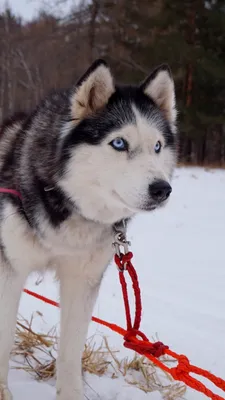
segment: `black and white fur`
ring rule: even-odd
[[[17,311],[20,297],[27,276],[33,271],[54,268],[60,281],[61,335],[57,374],[57,400],[83,400],[81,361],[88,326],[103,274],[113,255],[114,225],[125,219],[129,219],[138,212],[151,210],[165,204],[171,190],[169,185],[176,160],[175,105],[174,84],[168,66],[160,66],[140,86],[116,87],[110,70],[104,61],[98,60],[89,69],[77,84],[69,90],[51,93],[30,115],[17,114],[2,126],[0,140],[0,186],[18,190],[22,196],[22,200],[9,194],[0,194],[0,400],[12,399],[7,387],[9,355],[13,343]],[[115,144],[124,143],[124,148],[115,148]]]

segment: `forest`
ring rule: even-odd
[[[67,15],[60,16],[44,6],[33,20],[25,22],[8,7],[1,11],[0,16],[0,123],[16,111],[29,111],[52,89],[64,88],[76,83],[87,67],[97,58],[103,58],[110,64],[118,83],[140,83],[152,69],[162,63],[169,63],[175,82],[178,113],[179,151],[179,162],[187,164],[225,166],[225,0],[91,0],[78,2],[74,0],[74,5]],[[63,0],[59,0],[62,6]]]

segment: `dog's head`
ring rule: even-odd
[[[112,223],[131,216],[140,211],[149,211],[166,204],[171,192],[170,181],[176,160],[175,141],[175,121],[176,117],[175,104],[174,84],[169,68],[165,65],[159,67],[142,83],[138,86],[116,87],[110,70],[104,61],[98,60],[91,66],[72,91],[70,100],[71,112],[71,121],[63,127],[62,138],[62,159],[64,173],[59,183],[76,205],[80,213],[86,218],[106,223]]]

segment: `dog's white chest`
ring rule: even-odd
[[[7,257],[13,265],[18,265],[29,270],[38,270],[50,267],[58,269],[64,268],[75,268],[78,274],[83,273],[86,275],[96,274],[93,269],[102,270],[110,260],[113,254],[112,244],[113,238],[110,228],[103,228],[100,225],[83,220],[79,215],[65,223],[59,228],[54,229],[44,220],[42,224],[42,230],[43,234],[41,238],[36,236],[27,225],[26,223],[15,210],[13,205],[7,204],[4,211],[4,221],[2,225],[2,233],[5,247],[7,250]]]

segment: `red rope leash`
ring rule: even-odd
[[[215,394],[202,383],[189,374],[192,373],[205,377],[225,392],[225,381],[222,379],[215,376],[207,371],[190,364],[189,360],[186,356],[177,354],[169,349],[169,347],[160,342],[152,343],[147,338],[144,333],[140,331],[141,315],[142,311],[141,294],[137,275],[135,270],[131,261],[133,255],[130,251],[126,254],[121,256],[115,255],[115,262],[119,270],[119,279],[121,284],[125,309],[127,328],[126,330],[116,325],[92,316],[91,320],[108,328],[124,337],[124,347],[131,349],[147,358],[160,368],[171,375],[176,380],[184,382],[188,386],[204,394],[213,400],[225,400],[225,398]],[[135,299],[135,312],[134,323],[132,324],[130,308],[126,282],[124,273],[126,269],[132,282]],[[178,365],[176,367],[170,368],[160,361],[158,358],[165,353],[178,361]],[[52,305],[59,307],[59,303],[26,289],[24,289],[24,292],[35,297],[40,300]]]
[[[204,394],[213,400],[225,400],[225,398],[215,394],[202,383],[189,375],[192,373],[205,377],[225,392],[225,381],[221,378],[215,376],[209,372],[195,366],[191,365],[187,357],[183,355],[179,355],[171,350],[161,342],[151,343],[145,335],[140,329],[142,311],[141,294],[137,274],[131,260],[133,255],[130,251],[125,254],[115,255],[115,262],[119,270],[119,279],[121,284],[124,302],[126,318],[127,328],[126,330],[118,326],[95,317],[92,317],[92,321],[100,324],[123,336],[124,338],[124,345],[125,347],[133,350],[149,359],[160,368],[171,375],[176,380],[181,381],[190,387]],[[126,269],[132,282],[135,299],[135,316],[133,326],[132,323],[127,286],[124,273]],[[165,353],[178,361],[178,365],[176,367],[170,368],[161,362],[158,358]],[[34,292],[24,289],[24,292],[42,301],[54,306],[59,307],[59,303],[49,299]],[[12,189],[0,188],[0,192],[14,195],[21,198],[20,193]]]

